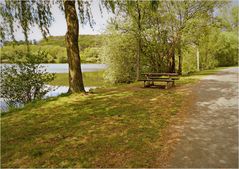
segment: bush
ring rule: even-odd
[[[100,48],[92,47],[94,48],[88,48],[84,49],[81,53],[81,58],[83,62],[90,63],[100,63],[99,52],[100,54]]]
[[[134,38],[130,35],[117,35],[113,34],[105,41],[107,42],[106,46],[102,49],[101,56],[102,62],[108,64],[108,67],[106,71],[104,76],[105,80],[110,82],[114,84],[119,83],[128,83],[134,81],[136,76],[136,60],[135,53],[136,55],[136,50],[135,46],[136,46]]]
[[[39,52],[36,54],[25,54],[21,52],[17,52],[13,61],[12,62],[16,64],[3,66],[1,73],[1,84],[0,82],[1,92],[0,97],[4,99],[9,106],[15,106],[18,104],[24,104],[36,100],[42,99],[45,94],[50,90],[50,87],[45,86],[45,83],[53,80],[55,76],[54,74],[50,74],[46,72],[46,69],[39,64],[47,57],[47,53],[43,52]],[[18,59],[21,58],[21,60]]]
[[[218,35],[219,39],[217,43],[216,58],[218,61],[218,66],[233,66],[238,64],[238,47],[237,32],[224,32]]]

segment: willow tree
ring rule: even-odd
[[[78,45],[79,25],[78,17],[83,24],[89,21],[91,27],[93,22],[91,11],[91,1],[76,0],[59,0],[55,1],[37,0],[32,0],[16,1],[6,0],[0,3],[0,17],[1,22],[0,29],[0,33],[1,39],[10,39],[15,40],[14,33],[16,28],[21,27],[25,38],[28,45],[29,40],[28,40],[31,27],[38,26],[44,38],[46,38],[49,34],[49,28],[54,20],[53,16],[51,11],[52,5],[58,5],[61,10],[64,11],[67,25],[67,32],[65,37],[66,43],[67,54],[69,66],[69,93],[81,92],[85,92],[84,88],[79,49]],[[77,14],[77,7],[78,8],[79,17]],[[104,4],[110,4],[109,2]]]

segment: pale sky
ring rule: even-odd
[[[93,16],[93,17],[96,24],[93,26],[93,30],[89,25],[90,24],[82,25],[80,23],[79,33],[82,34],[99,34],[103,32],[106,27],[107,23],[107,20],[114,14],[110,14],[105,10],[107,9],[103,9],[103,13],[101,14],[99,7],[98,0],[93,0],[92,9],[91,8]],[[64,13],[56,6],[58,5],[54,5],[52,8],[53,18],[54,16],[55,21],[54,21],[49,29],[52,36],[61,36],[65,35],[66,31],[66,23]],[[34,39],[39,40],[43,38],[41,33],[39,29],[36,27],[34,27],[30,29],[31,33],[29,35],[29,39],[32,40]],[[16,40],[24,40],[24,36],[21,29],[18,29],[15,35]]]
[[[90,24],[84,25],[80,24],[79,33],[82,34],[99,34],[103,32],[106,27],[107,23],[107,22],[111,16],[113,16],[112,12],[110,14],[105,10],[107,9],[103,9],[103,14],[101,14],[99,7],[99,0],[91,0],[93,1],[92,10],[93,17],[96,23],[93,28],[93,29],[88,25]],[[56,6],[58,5],[54,5],[52,8],[53,18],[54,16],[55,21],[54,21],[49,29],[52,36],[64,36],[66,32],[66,23],[64,13]],[[33,27],[32,29],[31,27],[31,32],[29,35],[29,39],[32,40],[34,39],[39,40],[43,38],[41,33],[39,29],[37,27]],[[21,30],[21,29],[18,28],[17,33],[16,31],[15,36],[16,40],[24,40],[24,36]],[[238,5],[238,0],[232,0],[232,5]],[[0,0],[0,2],[2,1],[4,0]]]

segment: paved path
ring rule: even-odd
[[[172,153],[172,158],[170,161],[169,167],[174,168],[238,168],[238,72],[239,68],[230,68],[222,71],[215,75],[208,76],[201,81],[200,84],[195,87],[194,91],[196,94],[196,101],[192,107],[191,112],[184,125],[182,126],[183,130],[182,136],[179,142],[174,146],[175,152]]]

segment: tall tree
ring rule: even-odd
[[[170,54],[169,58],[170,58],[172,62],[169,66],[170,66],[170,70],[171,72],[175,72],[175,56],[177,53],[178,59],[178,73],[181,74],[182,72],[182,66],[183,62],[182,49],[185,45],[184,40],[184,36],[185,30],[184,32],[185,27],[189,24],[194,20],[200,20],[205,18],[206,16],[208,20],[209,20],[213,18],[213,12],[215,8],[226,2],[208,1],[196,1],[192,0],[194,1],[164,1],[162,7],[161,5],[159,11],[164,11],[160,14],[168,17],[166,18],[167,22],[163,22],[164,24],[165,25],[161,25],[163,30],[167,29],[171,33],[167,34],[169,35],[168,40],[171,44],[171,48],[170,48],[168,53]],[[208,24],[208,21],[204,23]],[[206,26],[208,25],[204,25],[202,26]],[[200,31],[199,29],[196,30]]]
[[[139,80],[140,76],[140,61],[142,53],[142,36],[141,38],[142,30],[142,20],[143,14],[141,5],[139,0],[135,0],[137,1],[127,1],[127,11],[132,20],[133,24],[137,25],[136,26],[135,32],[135,36],[137,40],[137,49],[136,66],[136,80]]]
[[[1,39],[15,39],[14,35],[15,29],[14,25],[17,24],[19,28],[21,26],[27,45],[29,41],[28,37],[31,27],[36,25],[40,28],[42,35],[46,38],[47,35],[49,35],[49,28],[53,21],[52,13],[51,8],[53,4],[57,3],[62,10],[64,11],[66,19],[67,25],[66,42],[67,54],[69,65],[69,93],[81,92],[85,92],[84,87],[81,69],[78,43],[79,27],[78,18],[76,10],[76,6],[78,6],[79,16],[82,23],[89,21],[91,27],[93,22],[90,9],[92,4],[88,1],[76,0],[67,1],[69,0],[48,1],[42,0],[34,1],[36,0],[14,1],[6,0],[0,3],[0,12],[1,22],[0,31]]]
[[[129,0],[122,1],[118,0],[113,0],[115,1],[106,1],[109,3],[114,3],[113,8],[111,4],[111,9],[117,9],[118,9],[117,16],[122,19],[122,15],[123,15],[125,20],[129,20],[130,22],[130,26],[126,28],[121,27],[123,26],[118,26],[118,24],[116,20],[117,28],[118,29],[120,29],[128,31],[134,35],[135,39],[137,42],[136,62],[136,80],[140,79],[141,65],[142,65],[141,61],[143,53],[143,47],[142,34],[144,30],[143,26],[144,24],[144,20],[146,16],[146,10],[154,10],[156,9],[158,5],[158,1],[152,0],[148,1],[140,0],[133,0],[135,1]]]
[[[78,19],[75,7],[75,1],[64,1],[64,6],[66,21],[67,25],[66,42],[67,54],[68,58],[69,70],[69,91],[72,92],[83,92],[85,91],[83,81],[81,69],[81,63],[79,53],[78,39],[79,33],[79,26]]]

